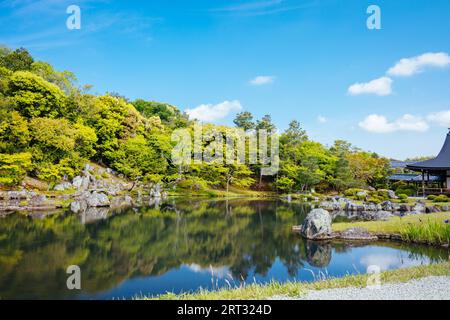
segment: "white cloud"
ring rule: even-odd
[[[385,116],[374,114],[367,117],[359,123],[359,127],[369,132],[376,133],[389,133],[399,131],[409,131],[424,132],[428,130],[429,126],[427,122],[421,117],[406,114],[394,121],[390,122]]]
[[[416,57],[408,58],[401,59],[396,65],[388,70],[388,75],[395,76],[410,76],[421,72],[427,67],[440,67],[442,68],[448,66],[450,63],[450,57],[447,53],[442,52],[438,53],[426,53]]]
[[[273,83],[275,79],[275,77],[271,76],[258,76],[251,80],[250,79],[250,84],[256,86],[264,85]]]
[[[231,112],[238,111],[242,110],[242,105],[237,99],[232,101],[225,101],[221,103],[213,105],[214,104],[204,104],[200,105],[195,108],[191,109],[186,109],[185,111],[189,116],[190,119],[196,119],[200,121],[211,122],[222,119],[228,116]]]
[[[318,116],[317,120],[320,124],[324,124],[328,122],[328,119],[326,117],[322,116]]]
[[[426,117],[429,122],[437,123],[438,125],[445,126],[449,126],[450,124],[450,110],[445,110],[447,111],[443,111],[432,113],[430,114]]]
[[[391,267],[395,267],[401,264],[401,262],[400,258],[392,254],[368,254],[370,255],[363,256],[360,260],[361,264],[365,265],[366,267],[373,266],[378,266],[383,271],[390,269]]]
[[[386,96],[391,94],[392,90],[391,86],[393,81],[390,77],[382,77],[371,81],[367,83],[357,83],[352,85],[348,88],[348,92],[350,95],[371,94],[375,94],[381,96]]]

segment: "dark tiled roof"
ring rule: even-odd
[[[444,170],[450,170],[450,131],[446,137],[444,144],[440,152],[436,158],[429,160],[415,163],[407,166],[408,169],[415,170],[437,170],[435,171]]]

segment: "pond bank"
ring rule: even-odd
[[[261,285],[255,284],[233,289],[227,289],[216,291],[210,291],[202,290],[192,294],[183,294],[179,295],[171,294],[162,295],[153,299],[170,300],[232,300],[248,300],[269,299],[275,297],[295,297],[304,296],[313,290],[319,290],[354,287],[357,288],[366,288],[370,275],[364,274],[360,275],[348,276],[340,278],[334,278],[308,283],[290,282],[282,284],[277,282],[273,282],[266,285]],[[434,276],[450,276],[450,262],[447,261],[439,264],[387,271],[380,273],[380,279],[382,284],[389,283],[403,283],[415,279],[419,279]]]
[[[298,297],[294,297],[276,296],[271,298],[275,300],[450,300],[450,292],[448,289],[450,286],[450,276],[432,276],[413,280],[403,283],[395,283],[381,284],[375,287],[357,288],[353,287],[321,290],[315,290],[309,291],[306,295]]]
[[[351,228],[361,228],[367,230],[371,235],[375,236],[379,239],[402,241],[413,243],[439,246],[448,247],[450,239],[450,224],[448,223],[450,219],[450,212],[443,213],[419,214],[402,217],[392,217],[385,221],[361,221],[333,223],[332,228],[334,232],[342,232]]]

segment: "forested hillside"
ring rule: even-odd
[[[91,85],[80,85],[72,72],[56,70],[51,64],[33,59],[26,49],[12,50],[1,46],[0,51],[0,185],[4,188],[14,188],[20,185],[25,176],[29,176],[48,183],[50,187],[61,181],[70,180],[77,175],[87,162],[95,162],[111,168],[131,180],[146,182],[176,183],[180,188],[201,190],[211,188],[226,188],[229,184],[241,188],[263,188],[287,192],[299,192],[314,188],[319,191],[342,190],[352,187],[384,187],[389,170],[389,161],[373,153],[362,151],[339,139],[331,148],[310,140],[298,121],[292,121],[289,127],[280,137],[280,171],[276,176],[260,178],[260,165],[232,164],[195,164],[178,167],[171,162],[171,152],[174,144],[171,140],[171,133],[178,128],[191,129],[195,122],[191,120],[177,108],[169,104],[142,100],[130,101],[116,93],[93,95]],[[241,112],[235,119],[236,126],[245,130],[276,129],[269,114],[256,121],[249,112]],[[221,132],[227,127],[208,124],[203,127],[214,127]]]

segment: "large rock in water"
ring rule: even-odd
[[[315,240],[322,240],[331,238],[332,231],[331,226],[332,220],[329,212],[323,209],[313,209],[307,216],[303,223],[300,231],[302,236],[308,239]]]
[[[98,193],[94,191],[94,192],[91,193],[86,199],[88,206],[89,207],[106,207],[110,205],[110,201],[108,197],[104,194],[102,193]]]

